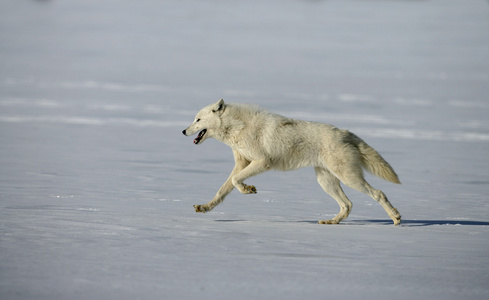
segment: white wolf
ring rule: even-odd
[[[226,144],[232,148],[235,160],[235,166],[228,178],[211,201],[202,205],[194,205],[195,211],[204,213],[210,211],[220,203],[236,187],[242,194],[253,194],[257,192],[254,186],[244,184],[244,180],[271,169],[286,171],[313,165],[320,186],[337,201],[341,210],[332,220],[320,220],[319,224],[337,224],[348,216],[352,208],[352,203],[345,195],[340,185],[340,181],[346,185],[367,194],[375,200],[379,202],[396,225],[400,224],[401,217],[397,209],[392,206],[383,192],[373,188],[364,180],[362,168],[385,180],[395,183],[400,183],[398,177],[390,165],[383,159],[379,153],[354,134],[327,124],[297,120],[271,113],[254,106],[238,104],[226,104],[222,99],[216,103],[209,105],[198,112],[193,123],[182,132],[187,136],[199,133],[193,144],[200,144],[208,138],[212,137]]]

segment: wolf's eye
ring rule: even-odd
[[[194,122],[198,122],[202,119],[198,119]]]

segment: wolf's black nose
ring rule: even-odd
[[[182,132],[185,136],[186,134],[186,130],[183,130]]]

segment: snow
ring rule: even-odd
[[[126,1],[75,0],[71,1],[4,1],[0,3],[0,214],[0,299],[386,299],[485,299],[489,293],[489,158],[489,31],[488,2],[480,0],[380,1]],[[367,175],[367,180],[375,187],[383,190],[404,218],[397,228],[380,206],[364,194],[344,188],[354,205],[350,217],[337,226],[317,225],[317,220],[333,217],[339,210],[336,203],[319,188],[312,168],[289,172],[269,172],[248,180],[258,188],[256,196],[233,193],[211,213],[195,214],[192,205],[209,202],[233,167],[232,153],[226,146],[210,139],[197,147],[181,133],[201,107],[222,98],[231,102],[252,103],[291,117],[331,123],[359,134],[394,166],[403,184],[398,186]]]

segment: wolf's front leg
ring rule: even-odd
[[[212,209],[210,209],[208,204],[203,204],[205,205],[193,205],[194,208],[196,212],[203,213],[204,213],[211,210]]]
[[[212,200],[206,204],[200,205],[194,205],[195,211],[201,213],[205,213],[210,211],[219,204],[224,201],[224,198],[233,190],[234,186],[232,180],[235,174],[236,174],[242,170],[251,163],[245,159],[237,152],[233,151],[235,159],[235,167],[226,181],[221,187]]]
[[[194,205],[194,208],[196,212],[205,213],[210,211],[224,200],[225,197],[231,192],[234,187],[230,179],[228,179],[219,190],[213,199],[209,202],[205,204],[199,205]]]
[[[266,171],[270,169],[270,165],[264,160],[257,160],[253,161],[245,168],[232,177],[232,184],[243,194],[253,194],[257,193],[255,186],[251,185],[247,185],[243,183],[243,181],[253,176],[257,175]]]

